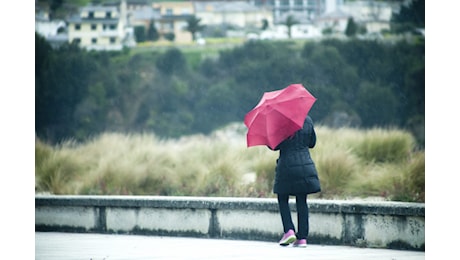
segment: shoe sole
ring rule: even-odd
[[[293,247],[304,248],[305,248],[308,246],[305,244],[301,245],[293,245]]]
[[[292,243],[296,240],[296,237],[295,236],[291,236],[289,237],[285,240],[284,241],[280,241],[279,244],[282,246],[287,246]]]

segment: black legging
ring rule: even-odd
[[[297,239],[306,239],[308,235],[309,231],[309,215],[307,203],[307,194],[296,194],[296,202],[298,225],[298,232],[296,233]],[[290,208],[289,207],[289,194],[278,194],[278,203],[281,217],[284,230],[284,233],[288,232],[289,229],[296,230],[292,221]]]

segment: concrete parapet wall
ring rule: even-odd
[[[246,239],[278,242],[283,231],[276,199],[195,197],[131,196],[72,196],[36,195],[35,200],[35,231],[84,232],[135,234],[177,236],[186,236],[207,238]],[[340,200],[309,200],[310,223],[309,244],[347,245],[376,248],[386,248],[425,251],[425,205],[421,203],[344,201]],[[290,201],[292,215],[295,226],[297,219],[294,201]]]

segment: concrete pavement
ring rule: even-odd
[[[425,259],[425,252],[382,249],[361,248],[345,246],[334,246],[310,245],[306,248],[281,247],[276,243],[271,242],[192,238],[107,234],[79,233],[39,232],[35,232],[35,260],[42,260],[120,260],[183,259],[217,259],[221,260],[238,259],[260,259],[264,260],[295,259],[308,259],[323,260],[327,259],[354,260],[366,259],[379,260],[414,260]]]

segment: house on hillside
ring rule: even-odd
[[[257,7],[245,1],[232,1],[228,2],[214,1],[195,1],[194,3],[195,15],[201,19],[202,24],[213,26],[224,26],[236,29],[242,29],[261,28],[263,24],[263,20],[267,20],[268,24],[273,24],[273,15],[271,9],[262,7]]]
[[[169,2],[153,2],[153,9],[159,12],[160,18],[154,23],[160,35],[164,38],[172,34],[174,38],[174,42],[183,43],[189,43],[193,42],[192,36],[190,32],[189,32],[184,29],[188,26],[187,21],[190,17],[194,15],[194,11],[192,3],[188,1],[186,2],[175,2],[173,1]]]
[[[149,11],[149,9],[152,9],[152,7],[148,0],[125,0],[126,2],[126,10],[127,22],[127,26],[130,27],[132,26],[133,16],[135,12],[139,12],[144,13],[145,17],[145,13]],[[102,3],[103,6],[109,6],[118,7],[121,5],[121,1],[112,1],[108,2]]]
[[[48,10],[43,9],[37,7],[35,15],[35,32],[44,37],[47,41],[53,48],[57,48],[68,41],[68,37],[66,31],[66,24],[64,20],[51,20],[49,16]]]
[[[65,30],[66,26],[65,21],[61,20],[50,20],[47,12],[41,10],[35,14],[35,31],[44,37],[53,36],[57,35],[60,32]]]
[[[135,45],[134,36],[132,28],[128,26],[126,1],[121,1],[119,6],[88,5],[80,9],[79,13],[68,19],[68,38],[69,42],[75,42],[81,47],[90,50],[120,50],[125,46],[130,47]]]
[[[316,18],[315,21],[316,26],[322,30],[326,29],[330,29],[333,35],[334,34],[344,34],[345,31],[347,26],[349,17],[351,17],[350,15],[338,9],[337,10],[323,14]]]
[[[129,24],[134,27],[139,26],[144,26],[146,30],[150,25],[151,22],[159,21],[161,17],[160,10],[156,9],[155,9],[151,6],[148,6],[140,8],[131,11],[128,20],[129,18]]]
[[[249,0],[250,3],[257,7],[262,7],[271,8],[273,15],[273,27],[259,34],[261,39],[282,39],[287,38],[287,29],[285,24],[289,17],[293,18],[296,24],[291,27],[291,34],[292,38],[317,38],[322,36],[322,30],[326,27],[334,27],[336,31],[344,30],[342,28],[345,20],[345,27],[348,17],[343,15],[340,11],[341,6],[344,4],[344,0]]]
[[[294,16],[302,23],[308,23],[312,21],[317,17],[326,13],[335,11],[337,9],[342,5],[344,0],[249,0],[250,3],[257,7],[265,7],[271,9],[273,13],[274,24],[280,24],[284,22],[287,14]]]
[[[132,12],[133,11],[141,9],[146,7],[151,6],[150,3],[152,1],[144,0],[126,0],[127,2],[127,9],[128,13]]]
[[[319,28],[312,23],[307,24],[296,24],[291,27],[291,39],[314,39],[321,38],[322,34]],[[288,30],[286,26],[280,24],[272,27],[268,30],[262,31],[260,34],[259,39],[288,39]]]
[[[360,0],[358,1],[348,1],[343,5],[342,10],[352,16],[355,22],[361,25],[366,27],[368,33],[379,33],[383,30],[389,30],[391,17],[393,12],[399,10],[401,3],[393,3],[381,1]]]

